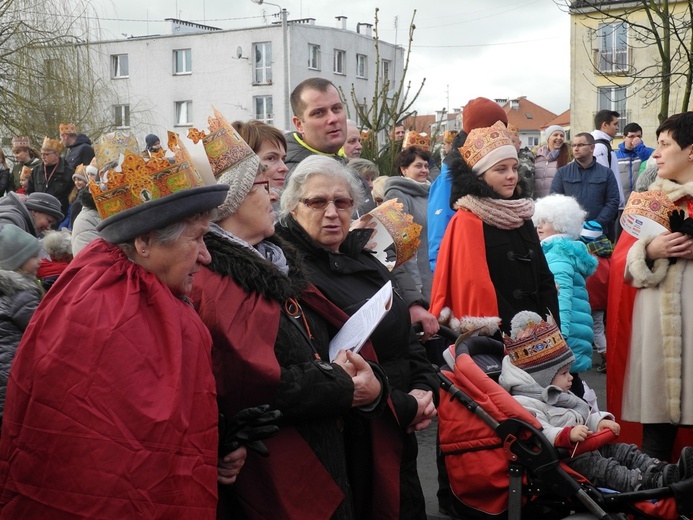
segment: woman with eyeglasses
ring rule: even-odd
[[[350,230],[351,216],[363,197],[361,185],[348,169],[332,158],[315,155],[302,160],[293,171],[281,199],[278,234],[291,242],[302,252],[302,263],[309,279],[331,301],[349,315],[353,314],[389,281],[393,281],[394,295],[392,307],[370,337],[381,365],[387,374],[392,388],[391,398],[400,428],[395,439],[401,446],[400,491],[399,518],[426,518],[424,499],[416,468],[417,442],[414,433],[427,427],[436,413],[438,387],[435,374],[426,358],[425,352],[412,330],[407,303],[399,296],[397,284],[385,266],[365,247],[373,231],[365,229]]]
[[[379,499],[387,511],[393,504],[396,493],[381,482],[396,481],[396,476],[388,476],[392,448],[386,431],[395,421],[387,410],[389,388],[383,371],[368,359],[376,359],[369,344],[358,354],[341,352],[332,362],[329,357],[329,342],[347,318],[308,282],[294,248],[274,236],[274,216],[272,204],[278,198],[270,183],[276,171],[285,169],[283,158],[286,144],[282,134],[269,132],[256,144],[258,149],[275,153],[255,155],[229,124],[228,129],[238,144],[229,156],[244,158],[217,179],[230,185],[229,193],[204,240],[211,256],[211,264],[197,273],[191,297],[198,312],[213,337],[212,355],[220,412],[227,418],[246,408],[267,404],[282,413],[278,436],[263,441],[270,453],[266,458],[251,449],[233,487],[221,486],[217,518],[288,518],[327,519],[396,518],[396,507],[391,515],[380,516],[375,507]],[[381,468],[369,461],[371,453],[381,453],[386,464]],[[373,491],[374,481],[381,485]]]

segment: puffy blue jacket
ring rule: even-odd
[[[584,243],[559,236],[542,241],[542,248],[558,289],[558,295],[561,329],[562,333],[575,356],[576,360],[571,368],[571,372],[578,373],[590,369],[592,362],[593,324],[586,286],[586,278],[592,274],[596,269],[598,262],[594,256],[590,255]]]
[[[455,212],[450,206],[451,188],[451,181],[449,177],[449,166],[443,161],[440,173],[431,185],[429,193],[427,212],[427,220],[428,254],[431,271],[432,273],[435,269],[439,249],[446,229]]]

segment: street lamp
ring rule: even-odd
[[[288,27],[287,18],[288,14],[287,10],[281,7],[280,5],[262,0],[250,0],[254,3],[261,5],[265,4],[274,6],[280,9],[281,22],[283,35],[283,58],[284,80],[284,118],[285,130],[290,130],[289,124],[290,118],[289,104],[290,94],[289,67],[288,33]]]

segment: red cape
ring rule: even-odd
[[[156,277],[125,257],[121,250],[98,239],[71,263],[39,306],[19,346],[10,375],[0,443],[0,518],[87,519],[161,518],[214,519],[216,506],[217,411],[210,356],[211,336],[190,305],[177,298]]]
[[[624,280],[627,253],[637,240],[627,232],[623,232],[620,236],[611,259],[611,271],[609,281],[609,293],[606,320],[607,328],[607,410],[612,413],[621,425],[621,432],[618,441],[642,445],[642,424],[621,420],[624,382],[630,346],[633,308],[637,289],[627,284]],[[693,445],[693,428],[680,428],[674,448],[675,460],[683,446]]]
[[[244,408],[273,402],[280,376],[280,368],[274,353],[281,311],[278,303],[255,292],[247,293],[230,278],[204,268],[197,275],[191,296],[204,323],[209,326],[214,343],[213,362],[219,398],[219,410],[229,417]],[[264,441],[271,454],[266,459],[250,452],[235,485],[235,491],[250,519],[297,518],[304,520],[328,520],[345,497],[304,439],[292,426],[282,425],[278,436]],[[399,461],[401,457],[401,430],[389,409],[380,418],[372,420],[371,446],[378,459],[372,464],[375,498],[371,519],[399,519]],[[301,294],[301,301],[315,310],[330,324],[339,328],[349,317],[312,286]],[[377,360],[369,341],[360,352],[365,359]]]

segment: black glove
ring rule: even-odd
[[[270,405],[266,404],[256,407],[243,409],[229,419],[219,413],[219,456],[221,457],[237,449],[241,446],[245,446],[262,456],[269,456],[269,451],[261,440],[273,437],[279,433],[279,427],[275,424],[281,417],[281,412],[277,410],[270,410]]]
[[[669,219],[671,232],[681,232],[681,228],[686,218],[686,214],[685,211],[678,209],[680,210],[673,210],[669,215]]]
[[[687,217],[683,222],[679,230],[682,233],[691,236],[693,236],[693,218]]]

